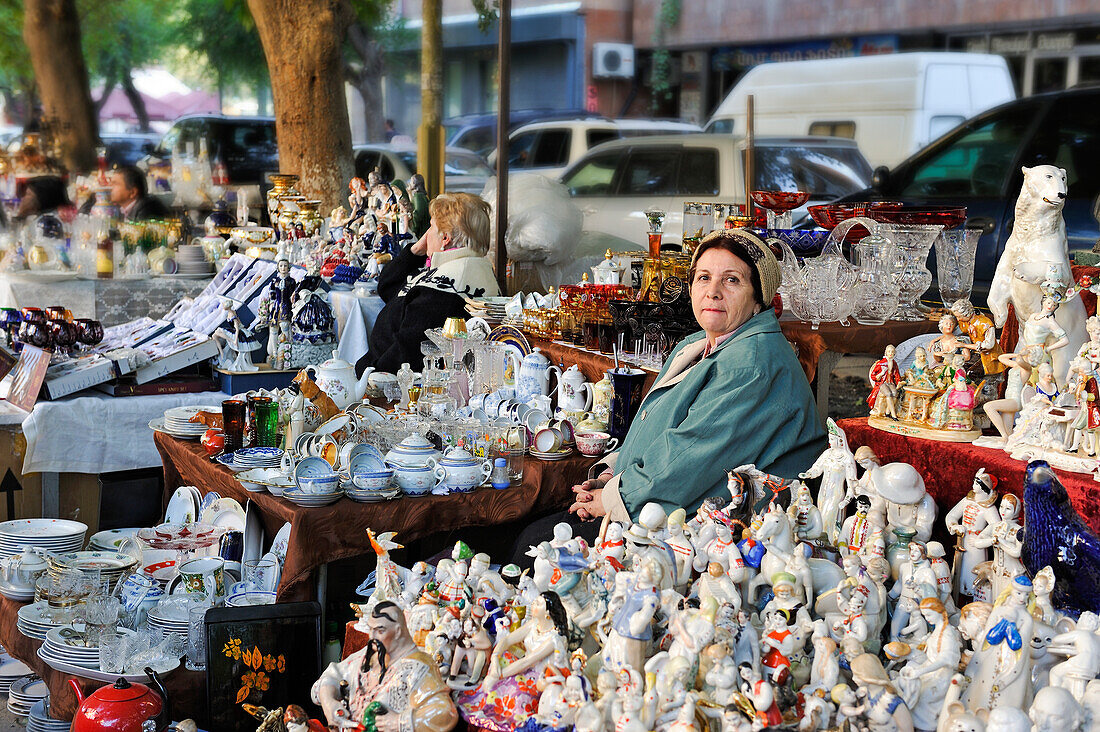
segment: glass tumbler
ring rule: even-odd
[[[128,655],[128,636],[119,633],[112,628],[102,633],[99,640],[99,662],[101,671],[114,674],[123,672]]]
[[[248,560],[243,563],[243,578],[250,590],[265,591],[276,591],[275,581],[278,569],[275,562],[268,560]]]
[[[224,442],[224,453],[231,453],[243,447],[246,410],[246,403],[241,400],[229,399],[222,402]]]
[[[969,299],[973,285],[976,253],[976,248],[983,232],[979,229],[943,230],[935,242],[938,287],[944,307],[950,309],[954,302],[963,299]]]
[[[276,447],[278,443],[278,424],[279,412],[278,403],[267,397],[256,399],[254,406],[252,426],[254,430],[253,444],[262,447]]]
[[[188,640],[186,668],[193,671],[202,671],[206,669],[206,646],[205,615],[208,608],[204,606],[190,607],[189,613]]]
[[[84,605],[84,613],[86,625],[86,632],[88,645],[97,646],[106,632],[115,628],[118,621],[120,606],[120,602],[117,597],[109,596],[98,596],[85,599]]]

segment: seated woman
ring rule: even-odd
[[[448,317],[467,317],[464,298],[498,296],[499,292],[492,266],[486,257],[490,234],[489,207],[485,201],[469,193],[440,194],[430,205],[431,226],[418,241],[402,249],[381,271],[378,282],[378,293],[386,303],[375,323],[368,340],[368,352],[356,362],[356,371],[360,376],[368,365],[382,371],[397,372],[403,362],[414,366],[422,362],[421,346],[426,330],[442,326]]]
[[[780,268],[769,247],[749,232],[733,229],[713,232],[702,241],[693,256],[690,272],[692,309],[702,332],[685,339],[673,352],[641,405],[620,449],[603,460],[599,476],[573,488],[576,495],[568,514],[557,514],[537,521],[518,538],[516,550],[545,539],[554,523],[575,516],[584,521],[608,515],[613,521],[635,521],[644,503],[657,502],[669,513],[680,506],[692,514],[708,496],[727,496],[726,471],[751,462],[763,471],[791,479],[809,467],[825,447],[825,436],[806,377],[770,305],[780,281]],[[596,534],[595,522],[578,530],[579,535]]]

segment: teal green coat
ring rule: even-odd
[[[771,308],[752,318],[700,362],[685,369],[684,361],[701,352],[703,332],[688,337],[674,350],[650,392],[646,396],[613,463],[616,477],[607,487],[617,490],[628,513],[635,519],[645,502],[658,502],[668,513],[681,506],[692,514],[707,496],[728,497],[726,471],[750,462],[762,471],[790,479],[809,468],[827,444],[808,382],[789,342],[785,338]],[[612,495],[605,505],[617,503]]]

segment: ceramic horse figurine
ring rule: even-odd
[[[756,531],[756,539],[762,543],[766,550],[761,562],[759,573],[750,584],[746,600],[751,604],[755,604],[758,590],[763,586],[770,586],[772,576],[779,572],[788,570],[795,548],[795,540],[788,515],[776,502],[763,516],[762,523]],[[810,557],[808,561],[815,588],[833,588],[845,577],[842,568],[830,560]]]
[[[297,384],[303,396],[310,402],[320,415],[321,424],[341,412],[335,403],[308,375],[307,370],[303,369],[293,378],[292,383]]]

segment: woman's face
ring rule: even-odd
[[[697,260],[695,277],[691,287],[691,298],[694,317],[709,337],[716,337],[732,332],[754,315],[758,307],[754,300],[753,290],[749,265],[725,249],[715,247],[705,251]]]

